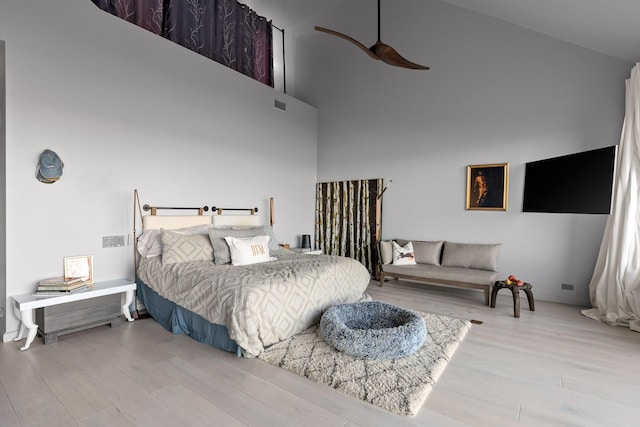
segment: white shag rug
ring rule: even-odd
[[[424,345],[412,355],[398,359],[382,360],[362,359],[340,352],[324,341],[318,332],[318,327],[314,326],[288,339],[269,347],[260,354],[259,358],[264,361],[333,388],[398,415],[411,416],[416,414],[423,404],[431,389],[467,332],[471,325],[469,321],[451,318],[446,316],[417,312],[425,318],[428,333]]]

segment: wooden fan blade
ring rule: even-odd
[[[403,57],[393,48],[385,44],[378,40],[370,49],[376,56],[384,62],[390,65],[395,66],[412,69],[423,70],[429,70],[429,67],[417,64],[407,60]]]
[[[326,28],[316,26],[313,28],[317,31],[324,32],[344,39],[354,44],[362,50],[369,56],[373,59],[378,60],[380,59],[376,54],[364,45],[358,41],[346,35]]]

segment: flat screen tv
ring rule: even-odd
[[[605,214],[610,212],[616,153],[617,146],[612,146],[599,149],[532,162],[526,164],[524,189],[523,212],[529,212]]]

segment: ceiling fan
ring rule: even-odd
[[[380,0],[378,0],[378,22],[377,20],[378,37],[377,42],[369,48],[353,38],[341,33],[323,27],[315,26],[315,30],[337,36],[351,42],[361,49],[374,60],[381,60],[389,65],[412,69],[423,70],[428,70],[428,67],[411,62],[400,55],[395,49],[388,45],[382,43],[380,36]]]

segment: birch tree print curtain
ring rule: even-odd
[[[317,183],[316,193],[315,247],[322,250],[324,254],[351,257],[361,262],[373,276],[378,262],[378,256],[376,247],[378,236],[377,229],[379,210],[376,204],[381,202],[376,197],[382,190],[383,179],[363,180]]]
[[[90,0],[99,8],[122,19],[132,23],[259,81],[273,87],[273,50],[271,21],[258,15],[247,6],[240,3],[236,0]]]

